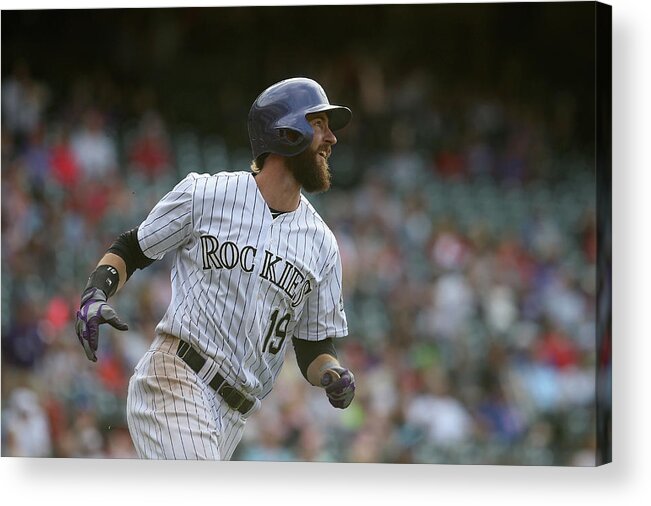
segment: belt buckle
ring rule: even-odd
[[[233,387],[227,384],[223,384],[219,389],[219,392],[230,407],[235,410],[239,410],[239,409],[246,400],[244,396]],[[236,402],[232,401],[233,394],[240,399]]]

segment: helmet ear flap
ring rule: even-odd
[[[295,146],[300,145],[303,141],[305,137],[302,132],[289,128],[278,128],[277,130],[279,138],[285,143],[291,146]]]

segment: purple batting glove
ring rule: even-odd
[[[117,315],[115,311],[107,302],[107,296],[103,291],[95,287],[90,287],[82,294],[80,309],[76,314],[76,322],[75,327],[78,338],[84,349],[88,359],[94,362],[97,362],[96,352],[98,348],[99,332],[99,324],[107,323],[119,330],[128,330],[128,325],[122,322]]]
[[[321,385],[325,388],[326,394],[331,405],[336,408],[344,409],[348,407],[354,398],[355,392],[355,380],[352,372],[342,367],[332,367],[324,372],[321,378]]]

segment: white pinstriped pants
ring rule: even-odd
[[[234,410],[181,359],[175,354],[180,340],[172,336],[157,336],[150,349],[139,362],[129,383],[127,401],[127,419],[129,431],[139,458],[154,459],[229,460],[242,436],[246,420],[239,412]]]

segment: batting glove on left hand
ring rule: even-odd
[[[326,394],[331,405],[337,408],[344,409],[348,407],[354,398],[355,392],[355,380],[352,372],[342,367],[332,367],[325,371],[321,378],[321,385],[325,388]]]
[[[75,325],[77,336],[85,351],[88,359],[94,362],[97,361],[96,352],[98,348],[99,332],[99,324],[107,323],[115,328],[123,331],[128,330],[128,325],[122,322],[117,315],[115,311],[107,302],[107,296],[103,291],[95,287],[90,287],[82,294],[80,310],[76,313],[76,323]]]

